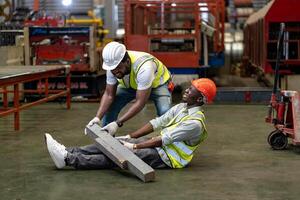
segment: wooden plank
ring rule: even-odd
[[[100,150],[114,162],[123,169],[127,169],[130,171],[143,181],[145,182],[154,181],[155,177],[155,173],[154,169],[149,166],[132,152],[121,144],[120,142],[105,131],[101,131],[101,127],[95,123],[93,126],[86,126],[87,133],[91,138],[95,139],[97,146]]]
[[[24,30],[24,44],[25,60],[25,65],[31,65],[31,53],[30,48],[31,50],[30,46],[29,31],[29,27],[25,27]]]
[[[127,169],[127,166],[126,159],[119,154],[118,153],[113,147],[104,140],[100,138],[95,138],[96,144],[99,149],[106,155],[111,155],[108,157],[122,169]]]
[[[116,164],[122,169],[127,169],[127,166],[126,159],[117,152],[107,141],[108,140],[102,139],[101,138],[101,137],[105,138],[106,135],[108,135],[108,133],[104,131],[96,132],[93,131],[95,130],[89,130],[91,129],[87,128],[87,135],[94,139],[98,148],[106,155]]]

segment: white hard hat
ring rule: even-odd
[[[103,60],[102,68],[105,70],[114,70],[119,64],[122,60],[126,52],[126,47],[122,44],[114,41],[109,43],[104,47],[102,54]]]

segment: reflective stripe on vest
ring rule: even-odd
[[[142,65],[146,62],[151,60],[156,64],[157,68],[156,72],[155,73],[155,77],[152,83],[152,88],[156,88],[162,85],[167,82],[170,78],[170,74],[167,68],[156,58],[148,53],[131,51],[127,51],[129,55],[132,65],[131,63],[130,79],[129,86],[128,86],[124,83],[123,79],[118,79],[119,84],[123,86],[123,87],[137,89],[137,77],[136,77]]]
[[[192,160],[194,151],[198,148],[199,144],[207,138],[207,132],[205,124],[205,118],[204,114],[200,111],[196,113],[200,116],[189,116],[189,115],[182,118],[177,122],[173,124],[175,120],[183,110],[181,110],[169,123],[167,129],[166,127],[167,131],[169,131],[175,128],[182,122],[188,120],[195,120],[200,121],[204,129],[203,133],[201,134],[198,142],[196,145],[192,146],[189,145],[184,142],[174,142],[171,144],[163,146],[162,148],[168,156],[173,168],[182,168],[186,166]],[[162,136],[163,132],[161,132]]]

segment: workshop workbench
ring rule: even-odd
[[[15,130],[20,130],[20,111],[26,108],[43,103],[48,101],[53,100],[59,97],[66,96],[66,104],[68,109],[70,109],[71,94],[70,93],[71,84],[70,79],[70,67],[66,65],[59,66],[10,66],[0,67],[0,95],[2,92],[3,98],[3,108],[0,108],[0,117],[2,117],[14,113],[14,126]],[[64,89],[56,90],[49,90],[48,78],[51,77],[59,75],[66,75],[66,86]],[[20,93],[37,93],[44,97],[33,102],[20,104]],[[19,85],[21,83],[31,82],[31,81],[39,80],[39,87],[35,90],[20,90]],[[8,93],[13,93],[13,106],[9,108],[8,99]],[[7,87],[9,86],[13,86],[13,90],[8,90]]]

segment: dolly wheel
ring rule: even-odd
[[[284,135],[281,131],[277,130],[272,132],[271,132],[268,137],[268,142],[273,149],[276,150],[282,150],[286,148],[288,144],[288,139],[286,135]]]
[[[273,131],[268,135],[267,140],[268,143],[271,147],[271,144],[270,139],[272,135],[278,132],[281,132],[277,129]]]

